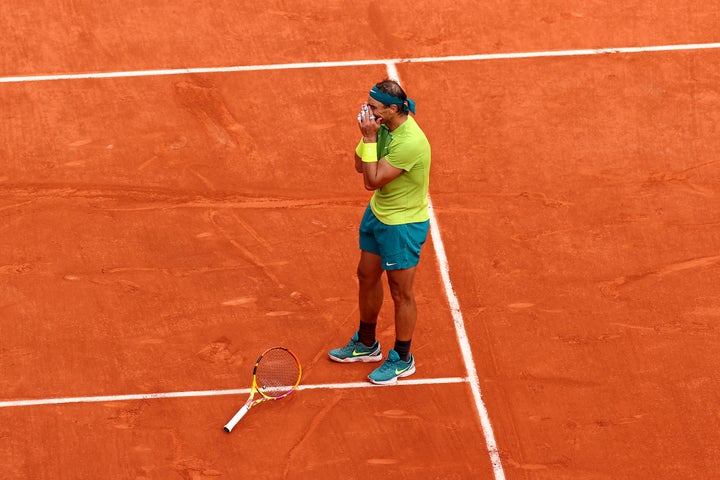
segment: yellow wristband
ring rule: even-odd
[[[377,143],[364,143],[363,146],[361,161],[367,163],[375,163],[378,161],[377,154]]]

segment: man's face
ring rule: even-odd
[[[367,102],[370,108],[372,113],[376,118],[381,120],[381,124],[386,122],[386,118],[392,114],[392,111],[390,107],[387,107],[380,102],[376,100],[371,97],[369,97]]]

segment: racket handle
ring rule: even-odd
[[[245,404],[232,418],[224,427],[224,432],[230,433],[238,423],[248,411],[250,407],[248,404]]]

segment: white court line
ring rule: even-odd
[[[478,61],[531,58],[600,55],[624,53],[640,53],[674,51],[713,49],[720,49],[720,43],[699,43],[693,44],[663,45],[628,47],[526,52],[464,55],[433,57],[399,58],[392,59],[316,62],[218,67],[124,71],[92,73],[41,75],[9,76],[0,77],[0,83],[12,83],[88,79],[99,79],[190,74],[224,73],[256,71],[343,67],[396,64],[399,63],[421,63],[467,61]]]
[[[504,480],[505,476],[488,412],[482,398],[479,379],[458,299],[451,282],[449,272],[449,265],[441,238],[439,228],[430,197],[428,194],[430,217],[431,234],[446,294],[449,304],[468,377],[486,443],[486,447],[492,464],[495,480]]]
[[[130,401],[173,398],[204,397],[230,395],[247,395],[251,392],[249,388],[239,389],[171,392],[159,393],[74,397],[2,401],[0,401],[0,408],[85,403],[96,403]],[[406,379],[391,386],[406,386],[429,385],[461,383],[467,382],[468,378],[456,377],[446,377],[443,378]],[[352,383],[324,384],[300,385],[297,390],[335,389],[382,388],[369,382],[354,382]]]

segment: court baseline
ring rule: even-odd
[[[659,52],[713,49],[720,49],[720,42],[712,43],[647,46],[589,49],[485,54],[432,57],[404,58],[369,60],[337,61],[282,64],[254,65],[198,68],[143,70],[94,73],[10,76],[0,77],[0,83],[14,83],[48,81],[88,79],[118,78],[152,76],[192,74],[223,73],[255,71],[299,69],[345,67],[394,64],[403,63],[433,63],[442,62],[473,61],[578,56]]]

